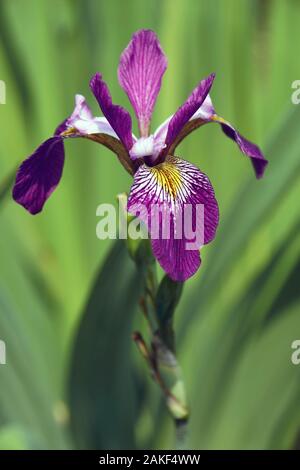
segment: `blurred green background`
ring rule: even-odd
[[[153,120],[154,128],[180,105],[200,79],[214,71],[217,75],[211,95],[218,113],[233,123],[247,137],[260,145],[270,162],[264,179],[256,182],[250,163],[215,125],[207,126],[192,134],[176,153],[198,165],[212,180],[220,206],[221,224],[215,242],[203,249],[201,270],[186,286],[176,317],[178,357],[183,369],[191,407],[189,442],[191,448],[273,449],[297,447],[300,424],[300,368],[291,363],[291,342],[300,337],[300,211],[300,107],[291,104],[292,82],[300,78],[298,45],[299,41],[300,3],[296,0],[126,0],[0,0],[0,79],[6,82],[7,103],[0,106],[0,168],[3,185],[17,164],[34,150],[72,110],[75,92],[84,94],[96,115],[100,113],[87,85],[92,74],[100,70],[109,84],[115,102],[130,107],[126,97],[118,85],[116,73],[119,57],[134,30],[149,27],[157,32],[169,61]],[[122,245],[109,240],[101,241],[96,238],[96,207],[103,202],[116,202],[115,195],[129,189],[130,179],[114,156],[104,147],[80,139],[66,142],[66,162],[62,182],[40,215],[33,217],[12,201],[9,194],[0,201],[0,338],[7,343],[7,365],[0,365],[0,449],[107,448],[173,448],[172,422],[164,408],[161,398],[131,340],[131,330],[142,327],[143,319],[137,307],[137,274]]]

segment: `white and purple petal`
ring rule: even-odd
[[[220,124],[224,133],[235,142],[243,153],[250,158],[257,178],[261,178],[263,175],[268,162],[259,147],[242,136],[230,123],[219,116],[216,113],[209,95],[208,96],[202,105],[195,113],[182,131],[182,134],[178,140],[178,141],[172,150],[174,150],[178,144],[184,138],[192,131],[206,123],[214,122]]]
[[[113,128],[105,117],[94,117],[83,96],[81,95],[76,95],[75,102],[75,108],[71,116],[60,125],[56,131],[60,135],[65,138],[72,137],[86,137],[107,147],[115,153],[126,170],[131,174],[133,174],[135,167],[134,162],[131,161],[128,151],[124,144],[121,141]],[[135,136],[132,133],[132,141],[135,142],[136,140]]]
[[[42,143],[32,155],[22,163],[17,172],[15,184],[13,190],[13,196],[14,200],[25,208],[32,214],[36,214],[41,211],[46,201],[58,185],[62,175],[64,163],[64,152],[63,139],[59,136],[53,136]]]
[[[158,261],[167,274],[175,281],[184,281],[193,275],[198,269],[201,263],[199,250],[202,245],[211,242],[215,236],[219,218],[219,210],[212,186],[206,175],[193,165],[179,158],[168,156],[164,162],[154,167],[142,165],[135,174],[128,201],[128,211],[137,216],[145,223],[150,233],[153,252]],[[186,233],[186,226],[192,230],[192,236]]]
[[[69,124],[72,125],[72,122],[81,119],[88,120],[93,118],[93,115],[91,110],[86,101],[84,96],[76,93],[75,98],[75,107],[73,112],[69,118]]]
[[[80,136],[87,136],[91,134],[105,134],[113,137],[118,138],[116,133],[105,117],[94,117],[83,95],[77,94],[75,97],[75,107],[73,113],[59,125],[55,131],[54,135],[73,136],[73,137]],[[74,135],[68,133],[69,129]]]
[[[96,73],[91,79],[90,84],[91,89],[105,117],[127,150],[129,151],[133,144],[132,125],[130,114],[125,109],[118,105],[114,105],[106,83],[103,81],[100,73]]]
[[[68,125],[68,121],[69,117],[60,123],[56,128],[54,132],[54,136],[59,136],[67,131],[69,127]]]
[[[142,158],[153,155],[154,149],[154,136],[152,135],[148,137],[140,137],[140,138],[136,140],[129,153],[132,160],[134,160]]]
[[[88,120],[83,119],[73,120],[73,126],[81,135],[100,134],[105,134],[114,138],[118,139],[118,136],[109,123],[106,118],[102,117],[94,117]]]
[[[84,96],[79,94],[75,94],[75,106],[73,111],[71,115],[60,124],[55,130],[54,135],[61,135],[69,129],[74,128],[80,132],[75,126],[75,122],[85,121],[88,122],[94,119],[91,111],[85,100]]]
[[[160,91],[162,78],[167,66],[167,60],[156,35],[152,30],[140,30],[134,34],[129,44],[121,55],[118,70],[119,83],[126,93],[133,107],[139,123],[140,132],[142,137],[147,137],[149,133],[150,123],[152,114],[159,91]]]
[[[75,102],[75,108],[71,116],[63,121],[56,129],[53,137],[49,138],[38,147],[32,155],[21,164],[17,173],[16,180],[13,190],[13,198],[31,213],[35,214],[41,211],[45,203],[58,184],[62,175],[64,160],[64,146],[63,142],[66,138],[75,137],[87,137],[104,145],[116,153],[120,161],[128,172],[132,175],[135,169],[126,149],[119,139],[116,133],[105,117],[93,117],[92,113],[85,100],[82,95],[76,95]]]

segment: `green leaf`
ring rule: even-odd
[[[67,441],[62,424],[56,418],[54,411],[57,404],[61,399],[60,391],[58,385],[58,375],[60,375],[59,358],[59,351],[55,349],[55,338],[50,324],[41,307],[32,304],[32,312],[26,311],[26,307],[21,311],[0,289],[0,339],[4,341],[6,346],[6,365],[0,365],[1,388],[0,393],[0,423],[7,425],[16,425],[26,428],[42,448],[63,448]]]
[[[30,429],[28,429],[15,425],[7,425],[0,428],[0,450],[21,450],[38,449],[42,449],[43,447],[37,436],[32,436]]]
[[[293,364],[291,360],[292,350],[291,346],[293,341],[299,338],[300,325],[299,304],[295,304],[287,311],[282,312],[282,316],[276,319],[260,334],[252,338],[245,350],[240,356],[232,381],[223,398],[224,403],[220,412],[215,418],[215,432],[210,444],[213,448],[238,448],[242,449],[275,448],[291,447],[293,443],[293,437],[299,428],[300,416],[297,404],[300,391],[300,381],[299,366]]]
[[[172,280],[169,276],[165,275],[160,284],[158,289],[156,301],[157,311],[159,318],[162,323],[166,323],[172,319],[176,308],[180,300],[182,293],[183,287],[183,283],[177,282]]]
[[[160,329],[162,338],[167,346],[168,345],[173,351],[174,347],[174,343],[173,320],[175,310],[180,300],[182,293],[183,287],[183,283],[173,281],[169,276],[165,275],[160,284],[158,290],[156,298],[156,308],[158,319],[160,323]]]
[[[0,185],[0,203],[1,205],[10,192],[11,189],[16,175],[16,169],[15,169],[3,180],[2,181]]]
[[[137,403],[135,385],[135,376],[131,354],[131,335],[132,321],[136,308],[141,290],[141,277],[129,256],[124,241],[117,241],[96,278],[94,286],[89,296],[76,337],[71,362],[71,371],[69,387],[73,429],[79,448],[135,448],[134,427],[137,416]]]

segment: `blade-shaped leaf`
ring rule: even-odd
[[[84,311],[75,342],[71,363],[70,390],[70,397],[73,427],[78,444],[82,448],[134,448],[134,426],[137,415],[137,407],[135,394],[133,365],[130,357],[131,345],[130,335],[132,322],[140,294],[140,283],[141,277],[127,252],[124,241],[117,241],[109,255],[95,282]]]

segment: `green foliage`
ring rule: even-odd
[[[72,358],[70,382],[70,396],[71,412],[73,428],[77,443],[82,448],[134,448],[134,424],[137,417],[137,402],[135,386],[135,375],[134,366],[130,358],[130,339],[132,328],[132,322],[141,292],[141,278],[133,262],[129,257],[123,241],[118,241],[109,255],[100,273],[96,278],[93,288],[79,325],[72,354]]]
[[[173,447],[173,432],[168,414],[163,413],[158,390],[148,377],[141,359],[131,345],[131,331],[142,326],[142,314],[136,312],[140,278],[122,243],[97,240],[95,235],[96,207],[102,202],[113,203],[117,194],[130,188],[130,178],[109,150],[87,141],[66,142],[66,163],[62,182],[48,202],[42,214],[32,217],[12,201],[8,192],[10,176],[18,164],[72,111],[74,93],[83,93],[98,115],[97,106],[88,88],[89,79],[95,71],[100,70],[109,84],[115,102],[128,107],[128,101],[117,83],[116,70],[120,53],[135,30],[150,27],[158,34],[170,62],[154,116],[154,128],[180,105],[198,81],[209,73],[217,72],[211,97],[219,114],[237,126],[241,133],[261,146],[270,162],[264,180],[255,181],[250,163],[215,125],[203,126],[178,148],[178,155],[198,165],[211,179],[220,205],[221,221],[216,240],[202,250],[202,267],[196,276],[184,287],[175,317],[178,359],[181,364],[191,407],[190,446],[194,448],[291,448],[296,441],[300,423],[297,402],[300,390],[300,368],[291,363],[291,342],[300,336],[299,314],[300,218],[298,206],[300,157],[299,108],[291,103],[292,81],[299,79],[298,48],[300,5],[294,0],[234,0],[209,2],[202,0],[51,0],[3,0],[0,5],[0,79],[6,82],[7,104],[0,106],[0,231],[0,339],[5,340],[7,348],[7,365],[0,365],[0,448],[94,448]],[[161,315],[172,313],[172,306]]]

